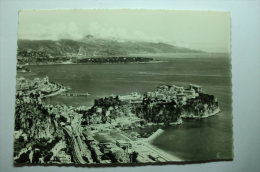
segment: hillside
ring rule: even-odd
[[[94,57],[92,56],[98,57],[107,56],[122,55],[120,56],[132,54],[161,53],[192,53],[201,52],[201,51],[178,47],[169,44],[163,43],[159,43],[136,41],[120,41],[109,39],[103,39],[95,38],[91,35],[87,35],[87,36],[80,40],[75,40],[63,39],[55,41],[51,40],[18,40],[18,51],[25,51],[29,50],[40,51],[53,56],[75,55],[79,55],[87,57]]]

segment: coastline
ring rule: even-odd
[[[51,97],[54,96],[59,95],[64,92],[68,91],[70,89],[62,88],[61,89],[53,93],[43,96],[43,98]]]
[[[168,161],[176,162],[183,161],[182,159],[174,155],[170,154],[167,152],[155,146],[148,142],[145,142],[144,145],[145,145],[149,148],[157,153],[166,159],[166,161],[170,162]]]
[[[44,63],[30,64],[26,64],[23,66],[37,66],[52,65],[100,65],[105,64],[103,65],[118,64],[147,64],[160,63],[169,62],[166,60],[151,60],[153,61],[141,62],[123,62],[107,63],[70,63],[72,62],[68,63]]]
[[[135,144],[136,146],[134,150],[141,153],[139,162],[144,162],[142,163],[149,162],[173,162],[184,161],[178,157],[167,152],[153,145],[151,143],[165,131],[161,129],[159,129],[148,138],[143,137],[139,139],[141,140],[135,141],[130,138],[124,132],[120,130],[118,130],[122,132],[121,134],[123,138],[127,140],[128,138],[128,143],[131,144]],[[183,116],[183,118],[195,118],[193,119],[201,118],[205,118],[216,114],[220,112],[220,108],[213,110],[213,113],[204,113],[204,115],[200,117],[190,114],[192,115]],[[182,124],[182,117],[180,117],[177,121],[168,123],[147,123],[147,126],[152,125],[162,126],[167,125],[177,125]],[[62,92],[67,91],[66,87],[61,87],[60,89],[50,94],[44,95],[42,98],[59,95],[60,94],[62,94]],[[109,128],[108,124],[102,124],[104,125],[100,125],[98,130],[101,129],[102,132],[104,128]],[[80,126],[80,119],[76,119],[79,123]],[[81,143],[81,139],[79,139],[78,143]],[[101,104],[99,108],[100,108],[104,107]],[[118,122],[123,122],[121,121],[117,121],[118,124]],[[81,155],[78,153],[80,158]],[[77,108],[73,109],[72,110],[72,111],[76,109]]]
[[[175,122],[171,122],[167,125],[172,126],[179,125],[183,123],[182,118],[180,118]],[[149,126],[153,126],[154,125],[159,126],[163,126],[166,124],[162,123],[154,123],[150,122],[146,124]]]
[[[216,109],[211,113],[207,113],[202,116],[195,116],[194,114],[186,115],[182,115],[181,118],[188,119],[202,119],[210,117],[215,115],[221,112],[220,108],[219,107]]]

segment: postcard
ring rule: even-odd
[[[69,10],[23,10],[19,11],[17,62],[16,95],[14,139],[14,165],[62,165],[111,166],[205,162],[212,161],[233,160],[232,117],[231,48],[231,35],[230,16],[229,12],[211,11],[144,10],[138,9],[73,9]]]

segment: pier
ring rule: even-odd
[[[91,94],[87,93],[70,93],[66,92],[68,93],[63,93],[60,95],[65,96],[70,96],[74,97],[81,96],[88,96]]]

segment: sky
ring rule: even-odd
[[[141,41],[162,42],[171,44],[177,46],[201,50],[209,52],[222,52],[229,53],[230,51],[231,34],[230,27],[230,14],[226,12],[198,11],[186,11],[164,10],[86,10],[78,10],[23,10],[19,11],[18,39],[45,40],[72,39],[78,40],[87,35],[93,35],[94,37],[107,39],[117,39],[121,41]]]

